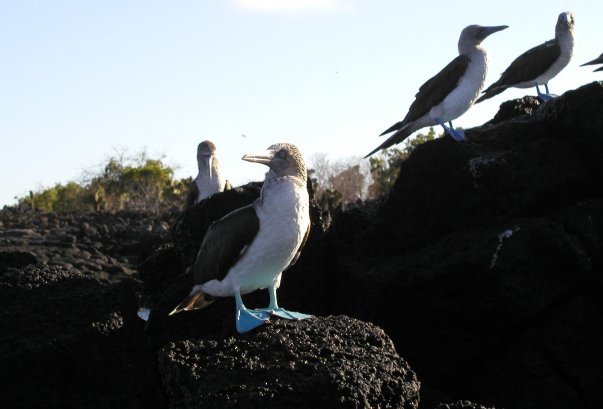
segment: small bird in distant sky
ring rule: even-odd
[[[384,131],[381,135],[396,131],[385,142],[364,157],[369,156],[380,150],[401,142],[414,132],[422,128],[439,124],[454,139],[458,141],[464,140],[464,132],[455,130],[452,125],[451,121],[461,116],[471,107],[478,96],[483,86],[487,72],[488,64],[487,53],[480,43],[489,35],[507,28],[507,25],[490,27],[475,25],[471,25],[462,30],[458,43],[459,55],[436,75],[421,86],[405,118]],[[447,121],[449,126],[444,125]]]
[[[502,74],[499,80],[488,87],[475,103],[479,103],[496,95],[511,87],[524,88],[536,87],[537,94],[543,101],[547,101],[554,97],[549,91],[548,82],[564,69],[572,58],[574,45],[574,32],[575,20],[572,12],[562,12],[558,18],[555,30],[555,38],[546,42],[527,51],[515,59],[511,64]],[[541,93],[538,85],[544,85],[546,93]]]
[[[302,155],[296,146],[286,143],[271,145],[266,153],[243,155],[243,160],[264,164],[269,167],[259,198],[249,205],[233,211],[211,225],[202,242],[194,267],[194,286],[189,296],[172,311],[170,315],[183,311],[201,309],[213,302],[214,298],[234,296],[236,301],[236,328],[241,334],[265,323],[273,315],[289,319],[306,319],[311,315],[288,311],[278,306],[276,292],[280,284],[282,273],[296,262],[307,239],[310,231],[309,198],[307,187],[307,170]],[[270,299],[269,306],[263,309],[251,310],[244,306],[241,295],[268,287]]]

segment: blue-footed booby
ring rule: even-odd
[[[190,185],[185,198],[184,209],[188,209],[200,201],[210,196],[215,193],[223,191],[227,183],[222,176],[218,160],[216,156],[216,147],[214,143],[206,139],[198,145],[197,154],[198,174]]]
[[[203,308],[211,303],[215,297],[234,296],[236,301],[236,328],[241,333],[248,331],[266,322],[272,314],[289,319],[303,319],[311,316],[279,308],[277,302],[276,291],[280,284],[282,272],[296,262],[308,236],[310,228],[309,199],[307,188],[307,171],[302,155],[296,146],[285,142],[270,146],[265,153],[243,155],[243,160],[264,164],[269,167],[259,198],[249,205],[235,210],[212,224],[203,239],[194,267],[194,286],[189,296],[169,314]],[[268,287],[270,299],[268,308],[255,310],[247,309],[242,302],[241,295]]]
[[[599,57],[591,61],[581,65],[582,66],[590,65],[603,64],[603,52]],[[594,70],[593,72],[602,71],[603,71],[603,66]]]
[[[479,103],[496,95],[511,87],[522,88],[529,88],[535,86],[538,96],[545,102],[555,96],[549,93],[548,82],[564,69],[572,58],[574,45],[574,32],[575,20],[572,12],[564,12],[559,15],[555,29],[555,38],[533,48],[520,55],[511,64],[502,74],[499,80],[488,87],[475,103]],[[544,85],[546,93],[541,93],[538,85]]]
[[[507,25],[490,27],[475,25],[470,25],[462,30],[458,43],[458,49],[459,55],[437,74],[421,86],[405,118],[384,131],[381,135],[396,131],[385,142],[364,157],[367,157],[380,150],[401,142],[414,132],[422,128],[439,124],[453,138],[458,141],[464,140],[464,133],[453,128],[451,121],[459,117],[469,109],[477,98],[482,88],[486,77],[488,64],[487,54],[481,43],[485,38],[494,33],[507,28]],[[444,125],[448,122],[449,126]]]

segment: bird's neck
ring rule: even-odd
[[[306,189],[306,182],[300,178],[295,176],[277,176],[273,174],[271,169],[266,176],[260,195],[260,202],[263,203],[268,199],[269,200],[273,196],[282,194],[281,190],[284,189],[288,191],[297,191]]]
[[[574,42],[574,34],[573,30],[564,27],[560,28],[556,28],[555,38],[560,46],[562,54],[570,58],[573,52]]]
[[[487,54],[485,48],[482,47],[481,44],[459,44],[459,54],[464,55],[468,57],[473,61],[475,59],[480,59],[487,60]]]

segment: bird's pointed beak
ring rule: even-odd
[[[250,162],[260,163],[262,164],[269,165],[270,161],[271,161],[273,156],[273,152],[269,151],[268,151],[256,153],[251,154],[247,154],[242,157],[242,161],[243,160]]]
[[[509,27],[510,26],[504,25],[500,25],[502,26],[487,26],[481,27],[480,34],[479,32],[479,36],[482,40],[484,39],[490,35],[496,32],[501,31]]]
[[[204,155],[204,160],[206,161],[206,165],[208,169],[208,173],[210,180],[212,177],[212,171],[211,160],[212,156],[210,155]]]

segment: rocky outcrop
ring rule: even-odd
[[[136,284],[125,279],[118,283],[104,284],[89,276],[61,266],[37,265],[31,264],[21,269],[8,268],[0,277],[0,297],[2,304],[0,311],[0,384],[2,388],[0,403],[1,408],[60,408],[71,407],[104,408],[114,407],[127,408],[163,408],[163,393],[159,383],[153,357],[145,347],[141,322],[136,316]]]
[[[188,339],[167,344],[159,353],[160,370],[170,401],[170,408],[309,408],[417,408],[419,400],[419,383],[407,364],[396,352],[390,339],[378,327],[342,316],[322,318],[318,317],[298,322],[277,319],[251,333],[218,339]]]
[[[403,165],[395,188],[381,212],[353,237],[334,237],[338,261],[335,311],[378,324],[392,337],[399,353],[409,361],[422,383],[422,407],[435,406],[438,402],[468,399],[507,408],[597,408],[603,404],[603,396],[593,384],[602,381],[603,357],[597,345],[603,344],[603,304],[601,300],[603,265],[603,156],[603,87],[595,82],[537,107],[501,122],[467,130],[468,143],[456,143],[447,137],[420,145]]]

